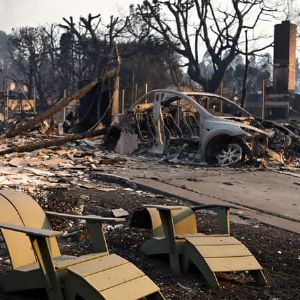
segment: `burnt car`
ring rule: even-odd
[[[279,160],[288,155],[298,151],[299,137],[287,127],[270,121],[258,119],[228,99],[212,93],[196,92],[181,92],[170,90],[160,89],[151,91],[139,99],[126,111],[115,119],[109,132],[118,137],[114,139],[117,144],[117,149],[125,149],[119,143],[127,144],[126,155],[137,149],[144,150],[150,153],[162,155],[178,160],[203,161],[223,166],[236,164],[244,159],[252,159],[257,156],[270,155]]]

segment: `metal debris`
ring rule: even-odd
[[[129,212],[123,209],[124,208],[121,208],[117,209],[113,209],[112,212],[114,216],[115,217],[127,217],[129,216]]]
[[[221,166],[229,166],[236,165],[244,161],[266,163],[266,159],[284,165],[298,164],[300,139],[299,135],[287,127],[271,121],[258,119],[228,99],[215,94],[199,92],[190,92],[186,93],[163,89],[152,91],[140,98],[126,111],[115,119],[107,135],[106,140],[114,145],[116,152],[130,154],[137,148],[136,141],[125,138],[125,136],[138,137],[138,150],[134,151],[162,157],[170,162],[177,163],[181,162],[200,164],[206,163],[217,164]],[[128,152],[124,150],[126,140]]]

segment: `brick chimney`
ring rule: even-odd
[[[273,83],[275,92],[281,94],[294,93],[295,89],[295,81],[296,59],[296,42],[297,26],[289,21],[284,21],[280,24],[275,25],[274,40],[274,58],[273,79]]]

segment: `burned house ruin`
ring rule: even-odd
[[[293,121],[300,122],[300,95],[295,94],[296,86],[296,49],[297,27],[296,25],[287,20],[275,25],[274,32],[274,46],[273,69],[273,86],[268,88],[264,87],[262,88],[263,90],[255,94],[248,95],[247,104],[247,110],[255,115],[266,119],[284,122]]]

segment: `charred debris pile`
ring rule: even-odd
[[[114,120],[106,136],[106,140],[111,143],[112,147],[115,151],[123,154],[140,153],[151,155],[156,155],[172,162],[179,162],[197,164],[208,164],[224,166],[239,165],[246,162],[252,165],[262,164],[268,166],[272,164],[288,166],[299,166],[300,146],[299,127],[291,124],[280,124],[272,121],[259,119],[226,98],[215,94],[200,92],[182,92],[161,89],[151,91],[139,99],[124,113]]]
[[[39,114],[22,119],[17,115],[0,125],[1,140],[0,145],[0,157],[10,161],[14,155],[17,159],[21,154],[33,156],[41,149],[51,148],[52,152],[57,150],[59,152],[62,146],[71,150],[78,145],[91,142],[98,146],[122,155],[136,154],[177,163],[228,166],[247,164],[256,166],[294,168],[300,167],[300,146],[299,127],[291,124],[281,124],[266,120],[262,120],[253,116],[231,101],[218,95],[200,92],[180,92],[169,90],[153,90],[139,99],[120,115],[119,111],[119,60],[111,70],[105,72],[101,78],[88,82],[83,82],[76,93],[59,101],[47,110]]]

